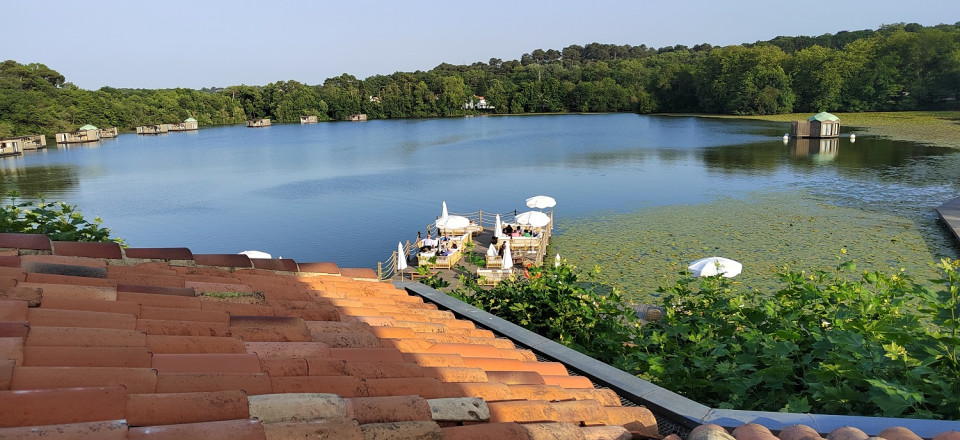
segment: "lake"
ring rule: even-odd
[[[846,134],[831,146],[785,144],[781,139],[789,124],[676,116],[646,116],[631,114],[591,114],[368,121],[361,123],[280,124],[264,128],[238,126],[206,127],[197,131],[153,136],[130,134],[92,144],[59,146],[0,160],[3,190],[18,189],[27,196],[41,192],[48,198],[76,204],[87,217],[100,216],[113,233],[135,247],[188,247],[195,253],[234,253],[252,248],[299,261],[333,261],[344,267],[371,267],[388,258],[398,241],[410,240],[439,214],[444,200],[452,213],[525,211],[524,199],[539,193],[557,198],[555,214],[561,241],[566,229],[586,220],[671,207],[698,206],[725,200],[749,201],[775,194],[800,194],[820,203],[908,218],[935,252],[955,252],[955,247],[930,210],[960,192],[960,151],[860,136],[852,143]],[[602,243],[604,236],[578,230],[579,239]]]

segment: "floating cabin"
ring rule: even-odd
[[[349,121],[367,121],[367,115],[365,114],[352,114],[347,117],[348,122]]]
[[[170,132],[170,124],[156,124],[154,125],[150,125],[140,126],[136,127],[137,134],[162,134]]]
[[[812,116],[805,121],[794,120],[791,125],[790,136],[796,138],[835,138],[839,136],[840,128],[839,118],[832,114],[825,112],[821,112]]]
[[[169,131],[190,131],[198,129],[198,124],[197,120],[191,117],[186,119],[182,123],[167,124],[169,127]]]
[[[119,133],[118,127],[109,127],[111,128],[99,129],[99,136],[101,139],[110,138],[116,138]]]
[[[100,131],[97,127],[88,124],[79,128],[78,131],[72,132],[57,133],[55,137],[56,143],[82,143],[99,141],[100,137]]]
[[[2,139],[0,142],[11,141],[18,141],[20,149],[23,151],[30,150],[34,150],[46,148],[46,140],[45,135],[26,135],[28,136],[13,137]]]
[[[300,123],[303,124],[307,124],[316,123],[318,122],[318,118],[317,116],[309,115],[303,115],[305,116],[300,116]]]
[[[22,151],[19,139],[12,139],[6,139],[0,140],[0,157],[7,156],[21,155]]]
[[[260,119],[256,119],[248,120],[247,123],[247,127],[266,127],[271,125],[271,123],[270,119],[266,118],[262,118]]]

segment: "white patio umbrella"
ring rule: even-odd
[[[510,249],[509,241],[507,241],[504,246],[505,246],[503,258],[502,263],[502,269],[512,269],[513,265],[512,257]]]
[[[498,215],[497,213],[494,228],[494,236],[498,238],[502,238],[502,225],[500,217],[499,213]]]
[[[401,271],[401,278],[402,276],[402,271],[408,267],[407,262],[407,257],[401,242],[398,242],[398,246],[397,261],[396,260],[397,267],[397,271]]]
[[[239,254],[246,255],[250,258],[259,259],[272,259],[271,254],[265,252],[254,250],[244,250],[246,251],[239,252]]]
[[[468,227],[470,223],[469,219],[465,217],[461,216],[453,215],[449,215],[440,218],[435,222],[435,226],[439,229],[464,229]]]
[[[542,195],[539,195],[526,199],[526,206],[533,208],[539,209],[553,207],[556,205],[556,200],[549,196]]]
[[[561,259],[559,253],[557,253],[555,259],[554,265],[555,267],[559,267],[561,264]]]
[[[487,256],[492,257],[497,255],[497,250],[495,245],[493,244],[491,244],[488,249],[486,253]]]
[[[710,276],[721,274],[725,277],[731,278],[741,273],[742,269],[742,264],[734,260],[721,257],[707,257],[695,261],[690,264],[688,268],[694,275],[699,277]]]
[[[543,227],[550,223],[550,217],[545,213],[538,211],[527,211],[516,216],[516,221],[520,224],[535,227]]]
[[[441,218],[449,217],[448,216],[448,209],[446,204],[444,200],[442,203],[442,211]]]

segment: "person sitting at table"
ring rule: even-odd
[[[432,239],[429,232],[427,238],[421,241],[421,251],[429,251],[433,249],[438,246],[438,242],[436,239]]]
[[[444,234],[440,239],[441,242],[447,242],[451,240],[447,232],[444,232]]]
[[[523,234],[524,237],[531,237],[532,235],[531,231],[528,229],[524,229]]]
[[[503,231],[502,231],[505,235],[510,236],[514,231],[512,225],[508,224],[503,228]]]
[[[501,243],[498,249],[498,255],[501,257],[505,256],[504,255],[505,250],[506,242],[502,242],[504,243]]]

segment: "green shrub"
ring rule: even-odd
[[[902,273],[865,272],[856,279],[848,279],[856,268],[852,262],[840,263],[833,271],[799,272],[784,270],[779,276],[782,287],[778,292],[740,291],[729,279],[718,277],[680,279],[673,287],[663,288],[665,312],[664,319],[641,326],[617,291],[600,295],[568,266],[529,269],[516,281],[504,282],[487,291],[478,286],[475,279],[461,277],[461,285],[452,295],[544,336],[707,405],[723,408],[899,417],[960,419],[960,261],[944,259],[937,266],[943,276],[935,282],[944,288],[934,293]]]
[[[124,245],[124,241],[120,239],[110,238],[110,229],[101,227],[102,219],[95,217],[92,223],[85,218],[75,205],[70,205],[64,202],[47,202],[42,196],[38,196],[38,201],[34,202],[18,201],[19,193],[14,190],[7,194],[10,198],[10,203],[0,208],[0,232],[28,233],[45,234],[52,240],[61,241],[94,242],[115,242]]]
[[[635,314],[626,305],[619,292],[614,291],[608,295],[600,295],[583,285],[572,267],[562,265],[558,267],[529,267],[515,280],[502,282],[493,288],[486,290],[478,287],[475,280],[461,279],[461,285],[454,294],[460,299],[528,329],[536,333],[606,362],[610,362],[628,351],[624,343],[630,341],[639,324]]]

